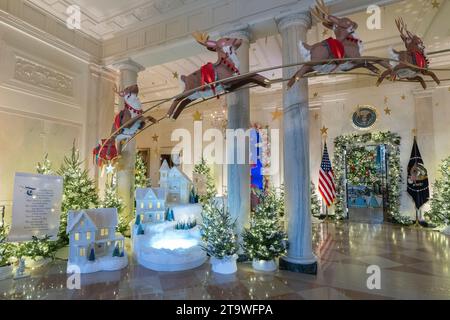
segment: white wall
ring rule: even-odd
[[[114,77],[94,68],[87,62],[14,28],[0,24],[0,125],[2,129],[0,135],[0,205],[7,205],[7,222],[10,218],[14,176],[15,172],[35,172],[36,164],[48,153],[55,169],[59,168],[65,155],[69,153],[74,139],[88,165],[92,162],[91,151],[100,135],[106,134],[106,126],[102,124],[107,117],[108,124],[112,122],[113,99],[112,88]],[[96,171],[92,170],[90,174],[94,175]]]

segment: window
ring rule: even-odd
[[[144,202],[141,202],[141,209],[144,209]]]
[[[108,236],[109,232],[109,230],[105,228],[101,229],[101,233],[100,231],[101,236]]]
[[[157,204],[157,208],[160,209],[161,208],[161,204],[158,200]]]
[[[87,232],[86,235],[86,240],[91,240],[91,232]]]
[[[75,241],[79,241],[80,239],[80,233],[75,233],[74,237]]]
[[[152,209],[153,207],[153,202],[149,202],[149,209]]]
[[[85,257],[86,255],[86,249],[84,248],[80,248],[79,251],[79,256],[81,257]]]

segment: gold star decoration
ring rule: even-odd
[[[271,112],[272,116],[272,120],[274,121],[279,119],[283,116],[283,112],[278,109],[280,108],[275,108],[277,109],[273,112]]]
[[[407,97],[403,94],[401,97],[402,100],[405,100],[406,98]]]
[[[436,0],[432,0],[434,1],[431,1],[431,4],[434,9],[438,9],[440,6],[440,2]]]
[[[322,129],[320,129],[322,136],[324,136],[328,134],[328,127],[327,129],[324,125]]]
[[[196,121],[202,121],[202,115],[197,109],[196,111],[193,115],[193,120]]]
[[[392,111],[387,105],[386,108],[385,107],[384,111],[386,115],[391,115],[391,111]]]
[[[154,142],[158,142],[159,137],[156,133],[152,138]]]
[[[314,98],[317,98],[319,94],[317,93],[319,92],[314,92],[313,95]]]
[[[178,79],[179,77],[178,71],[177,73],[176,71],[172,73],[172,75],[174,79]]]

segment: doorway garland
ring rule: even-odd
[[[388,131],[384,132],[372,132],[361,134],[356,133],[338,136],[334,142],[335,146],[334,157],[334,170],[336,181],[336,190],[337,196],[335,208],[336,219],[344,219],[345,215],[346,188],[345,187],[345,151],[348,147],[368,144],[370,143],[386,145],[388,160],[387,166],[388,174],[387,211],[390,222],[405,224],[410,224],[410,218],[406,217],[400,215],[400,201],[402,178],[402,172],[400,158],[400,150],[401,138],[398,134]],[[350,162],[355,163],[350,158]],[[351,156],[358,154],[352,153]]]

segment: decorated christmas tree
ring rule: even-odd
[[[71,157],[66,156],[58,174],[63,177],[63,196],[61,217],[59,235],[59,241],[61,245],[66,245],[68,242],[68,238],[66,233],[67,219],[67,214],[69,210],[80,210],[98,207],[99,201],[93,181],[89,178],[87,170],[82,168],[83,161],[80,160],[80,153],[73,145],[71,152]]]
[[[50,160],[48,158],[48,154],[46,154],[42,163],[39,162],[37,165],[36,170],[38,174],[47,175],[51,175],[55,172],[52,171],[52,164]]]
[[[194,173],[204,176],[206,179],[206,194],[202,195],[199,196],[199,202],[205,205],[209,202],[209,200],[215,197],[217,193],[215,186],[214,179],[212,175],[210,167],[209,167],[206,162],[202,157],[201,163],[194,166]]]
[[[235,230],[235,224],[225,206],[218,206],[216,202],[212,199],[204,205],[204,209],[202,213],[203,220],[202,227],[202,235],[205,245],[204,249],[209,255],[218,259],[222,259],[226,257],[235,255],[238,251],[238,240]]]
[[[450,157],[446,158],[448,159],[443,160],[439,168],[440,178],[438,178],[434,184],[433,188],[433,192],[431,200],[431,210],[424,215],[428,218],[434,223],[438,225],[450,225]]]
[[[311,182],[311,214],[316,217],[320,216],[321,212],[321,207],[319,199],[316,192],[316,188],[313,182]]]
[[[147,172],[147,168],[143,158],[141,154],[139,152],[136,157],[135,170],[135,188],[147,188],[148,186]]]
[[[107,208],[116,208],[118,212],[118,222],[117,231],[123,234],[127,233],[129,221],[124,214],[124,210],[125,206],[123,201],[118,194],[116,174],[112,173],[105,183],[105,193],[104,198],[101,204],[102,207]]]
[[[280,222],[280,218],[278,206],[280,199],[276,192],[269,188],[264,191],[254,189],[259,201],[255,209],[251,214],[250,221],[250,228],[245,229],[243,236],[245,253],[252,259],[269,261],[285,254],[287,249],[287,236]]]
[[[1,224],[0,229],[0,267],[4,267],[5,266],[10,265],[10,259],[12,255],[12,246],[10,243],[6,242],[8,232],[7,234],[6,226]]]

